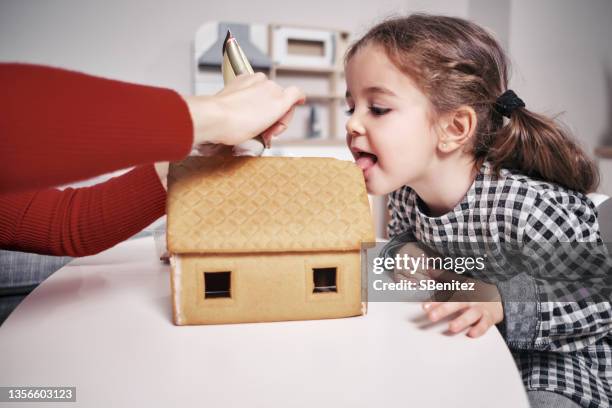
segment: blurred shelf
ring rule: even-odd
[[[325,30],[331,30],[337,32],[341,36],[342,40],[347,40],[350,35],[350,31],[336,27],[322,26],[312,25],[294,24],[290,24],[291,27],[298,28],[306,29]],[[270,25],[271,29],[277,29],[283,27],[290,26],[286,23],[272,22]]]
[[[612,159],[612,146],[600,146],[595,149],[595,155],[601,158],[605,158]]]
[[[312,147],[326,146],[331,147],[346,147],[346,141],[339,139],[326,139],[322,138],[302,139],[298,139],[282,140],[282,135],[279,140],[274,140],[272,146],[273,147],[293,147],[297,146]]]
[[[306,103],[311,102],[330,102],[339,101],[341,102],[345,100],[345,96],[339,95],[317,94],[307,94],[306,97]]]
[[[272,68],[278,73],[292,73],[301,74],[324,75],[341,74],[344,70],[333,67],[317,67],[297,66],[277,65]]]

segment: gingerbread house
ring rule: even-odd
[[[167,223],[167,239],[171,262],[171,281],[174,323],[178,325],[232,323],[335,318],[361,315],[363,311],[361,292],[361,244],[374,241],[373,223],[362,173],[353,163],[328,158],[234,157],[192,157],[171,166],[168,180]]]

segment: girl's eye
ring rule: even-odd
[[[369,108],[372,113],[377,116],[381,116],[389,112],[392,109],[386,108],[382,108],[374,106],[372,106]],[[346,115],[350,116],[350,115],[354,114],[354,112],[355,108],[350,108],[345,111]]]
[[[374,106],[372,106],[368,109],[376,116],[381,116],[389,112],[391,109],[386,108],[382,108]]]

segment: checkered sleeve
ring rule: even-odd
[[[406,232],[411,231],[410,219],[410,215],[412,212],[407,198],[412,190],[405,186],[404,187],[389,194],[387,205],[390,219],[387,228],[388,237],[391,239],[401,234],[405,235],[407,242],[414,241],[414,234]]]
[[[393,257],[397,250],[409,242],[416,242],[416,240],[410,220],[411,209],[408,203],[407,196],[411,190],[406,187],[389,194],[387,206],[389,212],[390,220],[387,226],[387,232],[389,241],[382,250],[380,256],[385,257]]]
[[[389,222],[387,226],[387,236],[391,239],[399,233],[401,229],[401,221],[395,199],[393,192],[389,197],[387,204],[387,208],[389,215]]]
[[[518,349],[572,352],[592,345],[612,331],[612,316],[610,300],[610,277],[612,266],[609,255],[600,238],[595,209],[592,204],[576,196],[567,195],[553,199],[537,197],[524,226],[522,251],[526,267],[524,272],[508,280],[497,283],[504,309],[504,320],[499,327],[509,346]]]

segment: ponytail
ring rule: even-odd
[[[572,190],[586,194],[595,190],[599,183],[599,173],[595,164],[569,136],[569,132],[551,118],[532,112],[523,106],[513,109],[506,124],[501,127],[490,140],[486,160],[492,163],[494,171],[498,172],[502,167],[514,169],[528,176],[558,184]]]

